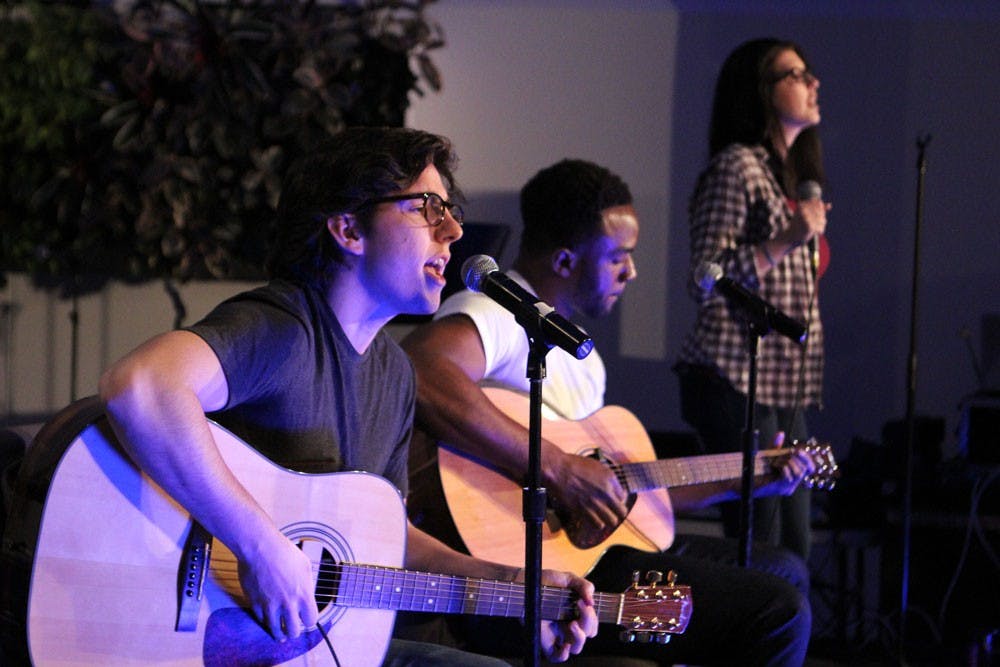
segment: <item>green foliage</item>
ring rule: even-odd
[[[99,287],[108,279],[259,278],[268,228],[279,196],[281,176],[292,157],[348,125],[402,125],[411,92],[423,95],[422,82],[435,91],[441,83],[427,52],[443,45],[440,29],[423,18],[424,2],[380,2],[319,4],[305,0],[205,2],[198,0],[138,0],[117,11],[109,3],[7,3],[0,11],[0,223],[4,271],[28,271],[37,284],[77,293]]]

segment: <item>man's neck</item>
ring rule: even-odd
[[[566,281],[553,273],[545,260],[527,261],[519,257],[514,263],[513,268],[528,282],[535,293],[541,300],[550,305],[561,315],[565,317],[571,317],[574,313],[569,301],[569,297],[566,293],[567,285]]]
[[[335,279],[325,290],[325,299],[338,321],[345,335],[359,355],[365,352],[380,329],[392,319],[393,315],[381,312],[381,305],[368,298],[360,285],[350,285],[347,281]]]

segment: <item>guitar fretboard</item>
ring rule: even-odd
[[[508,617],[522,617],[524,613],[524,584],[419,572],[387,567],[351,564],[331,565],[326,575],[334,579],[332,603],[351,607]],[[623,594],[595,593],[595,609],[600,623],[621,623],[624,614],[633,615],[638,613],[634,605],[644,606],[643,614],[655,605],[670,604],[674,614],[680,616],[685,600],[627,600]],[[577,616],[575,593],[566,589],[542,586],[540,616],[550,620],[567,620]]]
[[[652,462],[619,464],[612,466],[624,487],[630,492],[636,492],[662,488],[676,487],[741,478],[742,470],[742,453],[732,453],[657,460]],[[758,453],[755,462],[755,476],[763,475],[770,471],[776,458],[787,457],[791,450],[765,450]]]

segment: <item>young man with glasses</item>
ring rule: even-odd
[[[257,621],[277,640],[285,642],[316,630],[318,615],[311,561],[280,529],[224,463],[206,420],[206,413],[279,465],[302,472],[366,471],[386,477],[405,494],[408,446],[414,408],[415,382],[412,368],[404,353],[381,328],[398,313],[430,314],[438,307],[451,244],[461,237],[462,209],[449,200],[458,193],[451,172],[454,159],[450,143],[441,137],[409,129],[351,128],[292,166],[282,190],[269,265],[272,280],[264,287],[229,298],[197,324],[152,338],[107,370],[100,380],[100,394],[117,437],[139,466],[239,559],[239,582]],[[520,576],[520,568],[482,561],[454,551],[407,523],[404,568],[511,582]],[[542,648],[549,660],[563,661],[597,631],[591,585],[576,575],[546,571],[546,584],[573,588],[580,596],[578,621],[542,624]],[[499,661],[445,649],[393,640],[385,665],[502,665]],[[356,498],[359,513],[365,509],[365,498]]]

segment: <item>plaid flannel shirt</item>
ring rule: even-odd
[[[816,279],[808,245],[795,247],[762,277],[757,275],[754,258],[756,245],[773,236],[788,225],[793,213],[768,163],[768,152],[764,147],[734,144],[719,152],[700,176],[689,206],[691,254],[689,292],[699,305],[695,326],[683,343],[679,361],[710,367],[742,393],[748,394],[749,364],[746,317],[721,295],[703,290],[694,280],[694,269],[706,260],[722,265],[725,275],[759,295],[787,315],[809,325],[806,342],[801,345],[773,331],[761,339],[758,351],[757,402],[771,407],[794,408],[802,376],[802,405],[820,405],[823,365],[823,334],[815,291]]]

